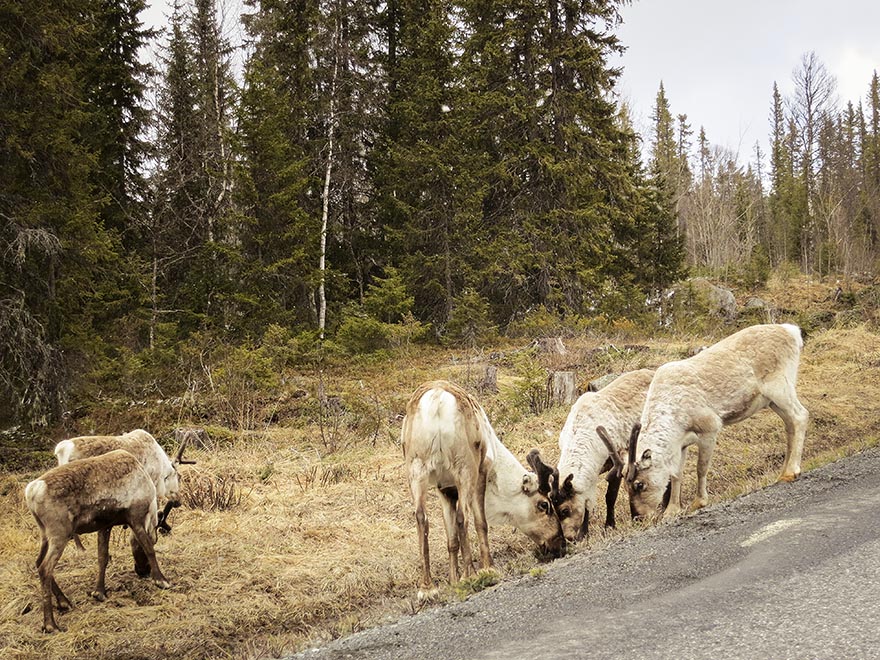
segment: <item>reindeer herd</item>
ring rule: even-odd
[[[587,392],[574,403],[559,437],[560,457],[555,468],[544,463],[537,449],[527,455],[528,470],[500,441],[480,404],[462,388],[442,380],[420,385],[407,404],[401,440],[415,514],[422,571],[420,593],[434,588],[430,566],[426,496],[433,486],[439,491],[447,542],[451,584],[474,573],[468,529],[472,519],[478,541],[480,568],[492,568],[487,526],[507,523],[526,534],[546,558],[563,556],[567,544],[588,537],[590,520],[595,514],[599,475],[606,473],[606,527],[615,527],[614,507],[622,481],[625,485],[633,518],[657,519],[681,512],[681,479],[688,446],[698,446],[697,495],[689,507],[692,511],[708,504],[706,479],[717,435],[722,427],[743,420],[768,406],[784,420],[787,444],[780,480],[789,481],[798,477],[808,414],[797,398],[795,386],[803,342],[797,325],[773,324],[745,328],[688,359],[627,373],[597,392]],[[100,601],[106,598],[104,582],[111,528],[124,525],[130,528],[135,571],[164,589],[171,586],[158,567],[154,548],[158,530],[171,531],[166,519],[171,508],[179,504],[179,465],[194,462],[184,460],[185,438],[172,460],[149,432],[137,430],[118,436],[85,436],[62,441],[54,448],[59,465],[25,486],[25,499],[42,535],[37,567],[42,590],[43,631],[57,631],[52,598],[60,610],[72,606],[54,579],[55,567],[67,543],[84,533],[98,533],[98,574],[93,596]]]
[[[526,459],[532,470],[528,472],[499,441],[480,405],[470,395],[447,381],[424,383],[409,400],[401,438],[415,510],[422,568],[422,591],[434,588],[430,572],[425,491],[435,485],[441,494],[452,582],[459,580],[457,554],[461,548],[465,577],[473,572],[467,540],[468,520],[472,516],[479,540],[481,569],[493,566],[486,533],[487,522],[505,522],[526,533],[544,553],[557,558],[565,552],[566,542],[583,540],[588,534],[590,519],[595,510],[598,477],[607,471],[606,526],[614,527],[614,507],[622,480],[625,484],[633,518],[655,520],[681,513],[681,480],[688,446],[698,447],[697,495],[689,508],[694,511],[708,504],[707,473],[720,428],[744,420],[768,406],[783,419],[788,443],[779,481],[793,481],[799,474],[808,414],[797,398],[795,386],[803,342],[800,328],[790,324],[769,324],[747,327],[687,359],[664,364],[655,371],[644,369],[624,374],[598,392],[587,392],[574,403],[559,437],[560,457],[556,468],[545,464],[536,449]]]
[[[131,547],[137,575],[144,577],[149,574],[156,586],[167,589],[171,585],[159,569],[154,550],[158,529],[170,530],[166,518],[171,508],[179,504],[179,465],[194,462],[183,459],[185,438],[172,461],[153,436],[140,429],[118,436],[84,436],[61,441],[54,450],[59,465],[28,484],[25,489],[25,500],[41,532],[41,548],[36,562],[42,589],[43,631],[57,632],[52,603],[53,594],[59,611],[73,606],[55,581],[54,569],[67,543],[72,539],[80,546],[78,534],[97,532],[99,568],[93,596],[102,602],[106,597],[104,581],[108,558],[111,527],[125,525],[131,529]],[[158,504],[163,498],[166,502],[164,510],[159,513]]]

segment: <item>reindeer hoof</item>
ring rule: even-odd
[[[106,599],[106,594],[105,592],[93,591],[90,595],[96,600],[100,602],[104,602]]]
[[[708,502],[707,500],[701,498],[697,498],[692,501],[689,506],[688,511],[690,513],[696,512],[698,510],[707,506]]]
[[[58,632],[63,632],[63,630],[56,625],[47,625],[43,624],[42,631],[44,633],[50,634]]]
[[[798,475],[794,473],[786,473],[788,474],[783,474],[778,478],[778,482],[792,482],[797,479]]]
[[[164,580],[154,580],[155,585],[160,588],[163,589],[169,589],[172,587],[171,583],[166,580],[162,579]]]

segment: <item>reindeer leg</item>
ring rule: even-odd
[[[56,600],[57,607],[59,611],[67,611],[73,609],[73,605],[63,592],[53,577],[52,580],[52,590]]]
[[[708,505],[707,475],[715,445],[717,435],[713,434],[704,439],[699,445],[697,472],[697,495],[691,503],[689,507],[689,511],[695,511]]]
[[[446,488],[441,490],[441,501],[447,538],[447,548],[449,556],[449,579],[451,584],[458,582],[460,578],[458,567],[458,554],[461,548],[461,540],[459,534],[459,521],[458,494],[455,488]]]
[[[414,505],[422,569],[422,576],[420,594],[425,590],[429,591],[434,589],[434,584],[431,576],[429,546],[428,540],[429,524],[426,514],[425,503],[426,492],[428,485],[428,477],[421,460],[414,460],[409,467],[409,476],[411,493]]]
[[[156,531],[153,527],[155,522],[150,525],[150,530],[145,527],[144,522],[147,518],[142,511],[138,511],[133,508],[129,510],[128,523],[133,535],[145,554],[150,567],[151,578],[156,585],[161,588],[170,588],[171,584],[162,573],[158,565],[155,553],[154,542]],[[155,507],[155,500],[152,501],[151,507]],[[153,509],[153,516],[155,516],[155,509]]]
[[[669,486],[670,492],[669,500],[660,517],[668,519],[681,514],[682,510],[681,500],[682,496],[681,485],[682,477],[687,454],[687,445],[681,449],[680,461],[677,469],[671,477]]]
[[[471,577],[474,573],[474,568],[468,530],[471,514],[471,503],[469,498],[465,495],[470,489],[460,488],[458,504],[456,511],[456,525],[459,541],[462,563],[462,576],[466,578]]]
[[[150,576],[150,565],[146,554],[137,539],[133,532],[130,537],[130,545],[134,562],[134,569],[137,576],[143,578]]]
[[[488,569],[493,567],[488,538],[488,527],[487,518],[485,510],[485,495],[487,484],[487,474],[481,469],[479,473],[475,491],[473,496],[474,518],[475,526],[478,539],[480,554],[480,565],[482,569]]]
[[[606,507],[606,520],[605,524],[606,528],[615,528],[615,511],[616,501],[618,497],[622,478],[618,470],[612,469],[606,479],[607,483],[607,488],[605,497]]]
[[[801,474],[801,461],[806,430],[810,414],[792,393],[789,397],[780,397],[779,402],[772,402],[769,407],[781,417],[785,425],[787,440],[786,451],[781,473],[778,481],[788,482],[793,481]]]
[[[153,542],[144,528],[133,528],[138,540],[147,556],[151,571],[151,576],[155,584],[161,588],[170,588],[171,584],[162,573],[159,567],[155,554]]]
[[[61,592],[54,580],[54,570],[63,551],[66,541],[59,544],[50,539],[47,543],[44,539],[45,552],[41,549],[41,560],[38,566],[38,571],[42,587],[43,632],[52,633],[60,630],[55,621],[53,612],[52,595],[58,596]]]
[[[102,602],[106,600],[105,579],[106,568],[110,558],[109,551],[109,545],[111,526],[98,531],[98,574],[95,588],[91,595],[97,600]]]

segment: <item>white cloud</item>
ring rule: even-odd
[[[839,92],[842,102],[852,101],[857,106],[860,99],[864,102],[873,72],[880,69],[880,49],[873,50],[865,47],[845,46],[829,64],[830,69],[837,79]]]

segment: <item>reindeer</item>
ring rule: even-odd
[[[159,569],[154,550],[158,520],[156,489],[151,479],[137,459],[125,450],[114,451],[53,468],[25,486],[25,501],[39,527],[42,539],[37,565],[42,588],[43,632],[59,631],[53,615],[52,597],[54,593],[59,611],[73,607],[55,580],[54,569],[67,543],[74,534],[98,532],[98,548],[99,568],[95,590],[92,595],[102,601],[106,599],[104,580],[109,556],[110,529],[116,525],[128,525],[143,551],[154,583],[161,588],[169,588],[170,584]]]
[[[180,485],[178,466],[185,464],[195,464],[194,460],[183,459],[183,453],[190,437],[186,435],[172,460],[151,434],[139,428],[121,435],[81,436],[63,440],[56,445],[54,451],[59,465],[64,465],[72,461],[103,454],[113,450],[120,449],[127,451],[139,461],[151,479],[156,489],[158,501],[166,500],[163,510],[159,512],[158,522],[159,530],[166,534],[172,530],[166,519],[172,508],[179,506],[179,489]],[[140,545],[132,534],[131,541],[132,552],[135,562],[135,572],[142,577],[148,575],[150,569]],[[79,537],[74,535],[74,541],[79,549],[83,549]]]
[[[688,445],[696,444],[698,448],[697,482],[698,492],[690,507],[693,511],[708,504],[707,475],[717,435],[722,427],[747,419],[768,406],[783,419],[788,441],[779,481],[792,481],[800,475],[802,451],[809,414],[798,399],[795,387],[803,341],[800,329],[793,324],[768,324],[748,327],[722,340],[690,358],[668,363],[658,368],[651,383],[639,425],[634,426],[630,440],[625,482],[635,517],[675,514],[681,512],[681,478]]]
[[[606,509],[605,527],[615,528],[614,510],[620,486],[622,465],[620,453],[626,453],[628,435],[633,425],[640,420],[648,388],[655,372],[650,369],[642,369],[623,374],[597,392],[586,392],[573,404],[559,437],[560,456],[556,469],[544,464],[537,450],[533,450],[527,461],[539,476],[540,490],[549,497],[561,522],[567,541],[580,541],[588,536],[590,518],[596,511],[596,492],[599,475],[607,472]]]
[[[440,493],[447,538],[450,583],[459,582],[457,555],[460,549],[465,578],[473,574],[473,566],[468,534],[468,521],[472,514],[478,537],[481,569],[493,566],[488,540],[488,524],[507,523],[521,530],[538,545],[541,551],[552,556],[559,556],[564,552],[565,540],[548,499],[539,493],[536,475],[527,471],[497,437],[482,407],[464,389],[445,381],[433,381],[421,385],[410,398],[403,423],[402,440],[406,468],[415,510],[422,567],[422,588],[433,589],[430,567],[425,499],[429,486],[436,486]]]

